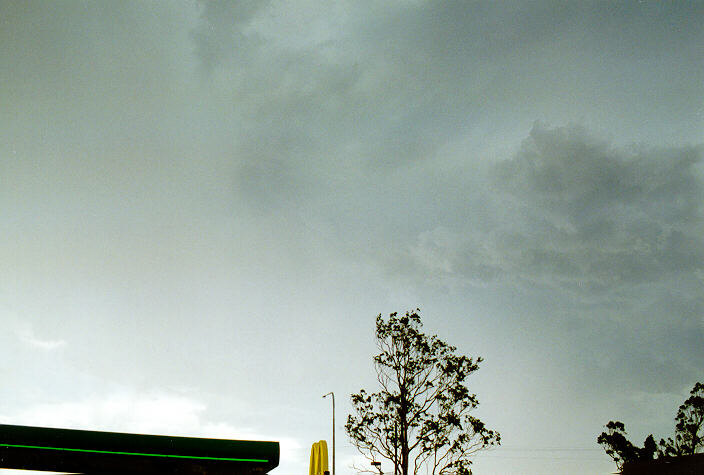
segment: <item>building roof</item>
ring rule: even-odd
[[[279,462],[279,442],[214,439],[74,430],[10,425],[0,425],[0,468],[99,474],[132,473],[142,475],[150,475],[167,473],[182,475],[244,475],[265,474],[277,466]]]
[[[704,454],[696,454],[683,456],[662,458],[650,460],[643,460],[625,463],[621,474],[626,475],[697,475],[704,474]]]

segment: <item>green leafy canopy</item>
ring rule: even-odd
[[[469,474],[470,456],[474,452],[500,443],[500,434],[487,428],[483,422],[469,413],[479,405],[477,397],[469,391],[466,382],[468,376],[479,369],[482,357],[473,358],[456,354],[456,348],[434,336],[424,334],[418,309],[399,317],[397,313],[390,314],[387,320],[378,315],[376,319],[376,342],[380,353],[373,358],[380,390],[370,393],[362,389],[359,393],[351,395],[353,414],[349,415],[345,428],[354,445],[370,460],[386,459],[391,461],[396,473],[403,475],[416,474],[424,467],[431,474]]]

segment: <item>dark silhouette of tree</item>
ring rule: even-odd
[[[396,475],[418,474],[423,468],[433,475],[450,474],[470,474],[470,455],[477,451],[500,443],[500,434],[488,429],[482,421],[469,413],[479,405],[476,395],[470,393],[466,385],[466,378],[478,369],[481,357],[475,359],[455,353],[456,349],[434,336],[421,333],[420,309],[400,317],[393,312],[386,321],[380,314],[376,319],[376,342],[380,353],[373,358],[380,388],[378,392],[368,393],[363,389],[357,394],[351,394],[351,400],[354,411],[348,417],[345,429],[356,448],[371,461],[377,461],[381,458],[391,461]]]
[[[690,396],[679,408],[675,419],[676,423],[674,436],[667,439],[661,439],[660,444],[660,454],[663,456],[669,456],[692,455],[704,448],[704,384],[698,381],[690,392]]]
[[[657,450],[657,446],[651,433],[644,441],[644,446],[640,448],[631,443],[626,436],[625,426],[622,422],[616,421],[610,421],[606,425],[607,432],[603,432],[597,437],[597,442],[603,446],[607,455],[609,455],[615,462],[619,471],[622,470],[623,466],[626,462],[630,462],[638,460],[653,459]]]
[[[624,424],[619,421],[611,421],[605,426],[607,430],[598,436],[597,442],[602,445],[606,452],[614,461],[620,471],[625,463],[651,459],[695,454],[704,447],[704,384],[697,382],[690,392],[690,396],[679,408],[676,416],[675,435],[667,439],[661,439],[658,445],[651,434],[647,437],[642,448],[634,445],[628,440]]]

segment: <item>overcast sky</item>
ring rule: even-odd
[[[337,396],[337,473],[348,474],[355,454],[343,431],[351,392],[373,388],[374,316],[421,307],[425,328],[468,355],[486,358],[468,384],[481,403],[476,415],[502,435],[503,447],[475,457],[475,474],[608,474],[616,468],[595,442],[606,421],[620,419],[638,444],[651,432],[657,439],[671,435],[675,411],[695,382],[704,380],[704,2],[324,0],[209,2],[41,2],[0,0],[0,423],[281,441],[279,475],[306,473],[311,443],[331,437],[329,390]]]

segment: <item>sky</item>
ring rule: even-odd
[[[0,1],[0,423],[161,434],[281,441],[281,462],[274,475],[306,473],[312,442],[332,439],[331,401],[320,396],[332,390],[336,397],[336,469],[343,475],[361,460],[343,433],[351,393],[374,388],[375,315],[420,308],[425,330],[484,362],[467,383],[481,404],[474,414],[502,435],[502,447],[475,455],[474,474],[608,474],[616,468],[595,441],[608,420],[622,420],[634,442],[671,436],[676,411],[704,370],[704,1],[661,2],[384,0],[35,2]]]

